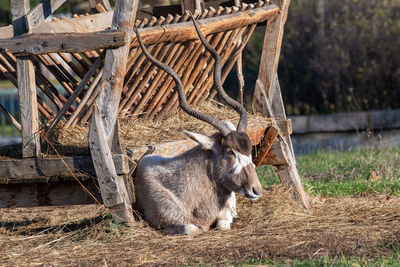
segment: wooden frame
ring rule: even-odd
[[[0,166],[12,171],[17,161],[20,166],[27,166],[20,171],[31,170],[23,175],[19,172],[0,174],[14,180],[28,176],[37,179],[59,175],[66,172],[60,159],[40,159],[40,148],[38,122],[38,111],[52,123],[46,133],[51,132],[61,119],[69,116],[65,126],[72,126],[79,122],[90,121],[89,142],[91,157],[84,157],[86,172],[96,174],[103,202],[117,221],[133,222],[132,205],[134,201],[134,188],[130,176],[135,166],[122,152],[118,134],[118,115],[130,112],[135,118],[144,110],[143,118],[160,120],[172,114],[178,107],[177,96],[173,93],[173,81],[145,60],[137,46],[136,36],[132,31],[133,23],[137,23],[145,43],[156,57],[162,58],[175,67],[182,78],[191,105],[199,105],[216,94],[211,91],[213,75],[210,71],[214,62],[199,43],[188,13],[181,15],[135,20],[138,1],[119,0],[113,13],[107,0],[90,0],[91,8],[104,13],[49,22],[41,20],[62,4],[64,0],[47,0],[39,7],[29,10],[29,1],[12,0],[13,28],[0,28],[0,71],[18,87],[21,111],[21,125],[3,108],[0,109],[17,128],[21,128],[23,140],[23,157],[34,157],[34,159],[21,159],[12,161],[0,160]],[[241,70],[240,58],[243,49],[257,25],[261,23],[266,29],[259,73],[254,93],[253,110],[271,118],[272,124],[249,129],[249,135],[254,145],[259,146],[254,158],[257,165],[266,164],[272,165],[284,185],[294,189],[294,195],[305,207],[309,207],[297,170],[290,137],[291,125],[285,114],[277,72],[283,33],[290,0],[280,0],[273,4],[261,2],[231,7],[203,9],[205,4],[198,0],[183,0],[183,7],[192,10],[199,19],[201,31],[221,55],[223,63],[223,80],[227,76],[232,67],[237,64],[237,70]],[[165,156],[190,148],[195,143],[185,140],[156,146],[157,151]],[[61,95],[48,78],[34,67],[32,59],[45,66],[70,96]],[[22,183],[12,185],[13,189],[21,192],[34,192],[35,197],[44,195],[40,189]],[[0,207],[27,204],[26,198],[13,204],[2,204],[5,185],[0,185]],[[41,97],[36,95],[37,85],[57,108],[53,109]],[[137,159],[148,149],[144,147],[131,151]],[[43,172],[40,167],[50,163],[60,167]],[[83,190],[81,195],[76,194],[74,203],[88,199]],[[31,203],[58,204],[60,199],[44,203],[33,199]],[[67,64],[76,75],[70,73],[61,61]],[[75,159],[66,159],[73,164]],[[194,72],[186,71],[188,67]],[[75,171],[83,170],[75,167]]]
[[[264,41],[258,78],[256,82],[252,107],[254,111],[259,112],[267,117],[282,119],[286,118],[277,71],[278,67],[284,28],[287,17],[290,0],[280,0],[279,4],[281,11],[277,17],[267,21],[266,25]],[[296,163],[290,136],[280,137],[282,145],[282,151],[288,163],[274,166],[274,170],[278,175],[282,183],[289,188],[294,188],[294,195],[307,209],[309,205],[308,199],[304,192],[299,175],[297,171]]]

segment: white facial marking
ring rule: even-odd
[[[232,131],[236,131],[236,127],[228,120],[226,120],[225,122],[224,120],[224,125],[225,125]]]
[[[253,164],[254,167],[254,165],[252,161],[252,157],[251,155],[247,156],[236,151],[237,150],[232,149],[234,153],[236,158],[235,163],[232,169],[233,174],[237,175],[238,174],[242,171],[243,168],[250,164]]]

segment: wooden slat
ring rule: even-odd
[[[68,100],[51,123],[49,127],[46,131],[46,136],[49,136],[54,129],[58,123],[63,117],[65,113],[70,107],[79,95],[81,94],[88,83],[90,79],[97,70],[102,62],[103,57],[105,53],[103,53],[92,66],[90,70],[87,73],[84,78],[76,89],[71,95],[68,99]]]
[[[42,64],[50,71],[59,83],[65,89],[68,94],[72,94],[76,85],[70,82],[68,79],[58,68],[49,58],[46,54],[42,55],[38,55],[37,57]]]
[[[93,162],[91,156],[75,156],[73,157],[63,157],[63,161],[59,158],[38,158],[16,159],[4,159],[0,160],[0,184],[17,183],[29,183],[37,181],[43,181],[43,179],[48,179],[53,176],[57,176],[62,175],[71,177],[70,170],[74,173],[86,173],[92,175],[96,174]],[[128,160],[127,156],[120,154],[116,154],[112,156],[112,160],[114,163],[117,174],[124,174],[128,173]]]
[[[199,40],[195,46],[195,48],[188,53],[185,57],[181,57],[178,63],[175,67],[176,70],[179,75],[182,76],[182,80],[184,87],[186,93],[189,90],[192,84],[198,76],[202,74],[202,71],[199,71],[203,68],[203,64],[207,61],[210,56],[209,52],[205,52],[205,48]],[[157,121],[162,120],[164,117],[174,104],[178,103],[177,93],[173,91],[175,83],[170,75],[164,85],[167,88],[162,96],[158,101],[155,107],[149,114],[149,118],[151,118],[156,115],[156,120]],[[210,35],[205,38],[209,41],[213,39],[210,44],[214,46],[223,34],[224,33],[219,33],[215,35]],[[211,10],[209,17],[210,16],[219,16],[223,10],[223,8],[219,8],[218,10]],[[157,115],[156,114],[163,103],[164,105],[160,111]],[[199,70],[197,72],[192,70],[195,67]],[[194,66],[198,61],[200,57],[200,62]]]
[[[6,60],[4,56],[0,53],[0,61],[5,64],[5,65],[8,69],[8,70],[4,68],[0,65],[0,70],[9,80],[10,81],[18,88],[18,83],[16,79],[16,71],[12,65]],[[39,112],[47,119],[50,120],[50,119],[54,114],[50,107],[43,102],[40,96],[37,96],[38,101],[37,103]],[[43,80],[47,81],[39,71],[35,71],[37,86],[42,89],[43,81]],[[12,63],[16,65],[17,61],[17,58],[9,52],[5,52],[5,53],[10,59]],[[49,90],[56,90],[52,92],[54,92],[58,93],[56,89],[52,86]],[[63,96],[61,95],[58,97],[62,100],[63,100]],[[51,85],[50,81],[48,84],[46,82],[45,87],[49,84]],[[44,93],[48,94],[47,89]],[[51,92],[49,98],[52,99],[51,96]]]
[[[270,126],[266,131],[266,133],[264,137],[260,143],[260,149],[256,152],[258,152],[257,156],[253,160],[255,165],[258,166],[262,164],[266,159],[267,155],[276,139],[277,138],[279,133],[279,129],[278,129],[273,126]]]
[[[145,112],[144,117],[147,119],[152,118],[167,98],[173,89],[174,83],[173,78],[167,75],[165,80],[154,97],[149,104],[147,109]],[[197,49],[193,49],[193,42],[183,43],[185,44],[178,43],[178,48],[176,53],[177,61],[173,67],[180,76],[183,70],[181,67],[186,64],[192,61],[192,57],[197,53],[191,53]],[[179,22],[187,21],[190,17],[190,13],[185,11],[185,14],[180,18]]]
[[[56,181],[58,182],[40,183],[7,184],[9,185],[0,184],[0,208],[28,207],[58,205],[73,205],[94,204],[98,203],[88,194],[84,190],[76,181]],[[97,187],[93,180],[89,179],[82,182],[83,186],[101,203],[102,201],[101,196]]]
[[[87,103],[95,90],[101,77],[103,73],[102,69],[96,76],[92,82],[89,88],[86,92],[84,96],[78,106],[74,112],[68,120],[64,126],[64,127],[68,127],[73,126],[75,125],[78,117],[82,110],[86,110],[85,108],[87,107]]]
[[[36,6],[27,14],[25,19],[27,24],[27,28],[29,32],[33,29],[49,16],[63,4],[66,0],[41,0],[43,1]]]
[[[126,41],[126,34],[124,31],[114,30],[106,30],[104,31],[85,33],[34,33],[28,34],[18,37],[6,39],[0,39],[0,49],[6,50],[20,55],[37,54],[45,54],[55,52],[81,52],[105,48],[115,48],[124,45]]]
[[[230,71],[233,67],[235,63],[238,59],[240,55],[251,36],[257,25],[255,24],[250,26],[245,38],[244,38],[242,42],[237,49],[233,56],[230,57],[224,67],[222,74],[222,82],[224,82],[228,75]],[[207,98],[208,101],[211,101],[213,99],[217,92],[216,90],[213,90],[209,95],[205,95],[204,98]],[[202,100],[200,100],[199,103],[202,103]],[[210,93],[206,92],[206,94]]]
[[[163,91],[161,81],[167,76],[165,72],[161,71],[158,71],[155,77],[151,82],[149,81],[150,75],[148,75],[147,79],[144,79],[142,83],[142,88],[138,90],[143,90],[144,84],[149,82],[150,84],[144,93],[138,104],[133,108],[132,116],[135,118],[143,112],[144,108],[148,103],[148,101],[153,94],[156,88],[160,85],[159,91]],[[178,59],[178,61],[183,59],[179,55],[181,51],[178,51],[182,44],[178,43],[170,44],[172,43],[168,43],[162,47],[164,48],[158,57],[161,62],[167,53],[169,53],[164,63],[169,65],[171,64],[173,65]],[[124,108],[126,113],[128,108],[132,105],[134,98],[128,101]],[[149,73],[154,73],[158,68],[152,64],[152,67]],[[190,51],[193,46],[191,42],[186,49]],[[199,13],[195,12],[194,16],[197,16]],[[124,115],[123,111],[120,115]]]

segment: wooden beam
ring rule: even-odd
[[[126,40],[126,34],[124,31],[112,30],[106,30],[104,31],[85,33],[34,33],[7,39],[0,39],[0,50],[6,50],[19,55],[38,54],[44,54],[56,52],[70,52],[68,53],[81,52],[108,48],[112,48],[119,47],[125,44]]]
[[[257,156],[253,159],[255,166],[259,166],[264,163],[267,157],[267,155],[271,148],[273,143],[274,143],[279,134],[279,129],[278,129],[273,126],[270,126],[266,132],[266,133],[264,137],[261,141],[259,145],[259,149],[257,152]]]
[[[0,208],[27,207],[41,206],[58,205],[73,205],[92,204],[96,204],[96,201],[88,194],[84,190],[78,182],[74,181],[56,181],[58,182],[40,183],[6,184],[0,184]],[[101,203],[102,201],[101,196],[96,184],[92,179],[82,181],[83,186]]]
[[[121,0],[116,2],[111,29],[118,29],[126,32],[127,36],[127,41],[125,45],[115,49],[107,49],[102,78],[99,84],[100,90],[92,116],[90,125],[89,138],[89,145],[92,157],[95,164],[96,171],[104,203],[109,210],[114,219],[120,222],[134,223],[132,208],[132,193],[127,186],[125,177],[116,173],[114,164],[111,159],[112,153],[117,153],[121,151],[118,133],[118,108],[122,90],[133,29],[138,4],[138,0]]]
[[[253,111],[261,113],[266,116],[272,116],[270,106],[273,100],[271,95],[274,84],[275,75],[277,72],[284,28],[286,22],[289,4],[290,4],[290,0],[280,1],[281,7],[281,11],[278,16],[272,18],[267,21],[263,47],[260,63],[258,78],[256,82],[252,106]]]
[[[19,183],[27,183],[48,181],[51,177],[63,175],[71,177],[70,169],[74,173],[84,173],[92,175],[96,174],[93,162],[91,156],[76,156],[72,157],[63,157],[63,161],[59,158],[37,158],[15,159],[4,159],[0,160],[0,184]],[[117,174],[127,174],[129,171],[129,161],[127,156],[123,154],[116,154],[111,157]]]
[[[300,176],[297,170],[295,159],[291,146],[286,140],[291,137],[281,140],[280,144],[282,145],[283,149],[284,156],[288,162],[286,164],[276,165],[273,166],[276,173],[279,177],[284,186],[289,189],[293,189],[293,194],[294,198],[298,200],[305,208],[309,208],[310,206],[307,195],[305,194],[303,186],[301,182]]]
[[[268,19],[277,16],[279,9],[276,5],[272,5],[248,10],[230,15],[226,15],[199,20],[200,27],[204,35],[207,35],[230,30],[246,26],[251,24],[255,24],[264,22]],[[31,32],[33,33],[89,33],[104,30],[110,27],[112,18],[113,12],[106,12],[82,17],[53,21],[46,21],[42,23]],[[198,37],[191,21],[187,22],[165,25],[162,27],[152,27],[139,29],[143,40],[146,45],[163,42],[176,42],[190,40],[197,40]],[[138,46],[134,32],[131,40],[133,40],[133,46]],[[1,38],[10,38],[13,36],[0,36]],[[4,30],[4,34],[9,31]]]
[[[269,18],[277,15],[279,10],[277,6],[272,5],[270,6],[262,7],[233,14],[207,18],[199,20],[199,25],[202,32],[205,36],[216,33],[232,30],[253,24],[256,24],[265,21]],[[179,42],[191,40],[197,40],[199,39],[191,21],[187,22],[166,25],[162,27],[155,27],[139,29],[143,42],[147,45],[163,42]],[[134,47],[138,46],[137,39],[133,38],[132,46]]]
[[[32,30],[49,16],[63,4],[66,0],[42,0],[39,4],[32,9],[28,14],[26,14],[25,18],[28,32]]]
[[[101,191],[102,196],[105,206],[110,209],[110,211],[114,219],[120,222],[133,222],[133,215],[131,211],[132,205],[123,177],[117,173],[115,165],[112,160],[111,147],[108,142],[106,132],[98,106],[94,106],[90,127],[89,136],[89,145]]]
[[[32,62],[29,57],[17,57],[16,63],[17,69],[17,74],[18,92],[21,122],[22,150],[22,157],[36,157],[40,155],[40,140],[38,132],[39,131],[38,118],[38,109],[36,91],[35,70]],[[26,32],[26,26],[23,20],[24,15],[30,10],[30,0],[12,0],[11,3],[13,19],[14,35],[18,36]]]

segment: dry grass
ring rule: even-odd
[[[169,118],[158,123],[151,121],[147,121],[139,119],[132,121],[129,117],[121,119],[119,132],[122,146],[130,147],[156,144],[183,139],[185,138],[181,131],[186,130],[204,134],[210,134],[216,131],[211,125],[196,119],[179,110],[174,115]],[[87,146],[87,139],[88,129],[81,127],[76,127],[67,129],[58,128],[54,135],[54,140],[58,143],[66,145]],[[211,115],[218,118],[222,121],[228,120],[236,125],[239,119],[239,115],[231,109],[224,106],[210,103],[196,109],[200,111]],[[271,119],[257,114],[252,114],[248,113],[248,127],[271,124]]]
[[[120,119],[120,125],[119,134],[122,147],[136,148],[145,145],[151,145],[180,140],[187,138],[181,132],[185,130],[191,131],[203,134],[210,134],[216,131],[212,126],[196,119],[179,110],[174,115],[169,118],[158,123],[137,119],[132,121],[129,117]],[[88,145],[88,127],[74,126],[76,127],[64,128],[60,127],[55,129],[50,139],[59,153],[62,155],[85,155],[89,154]],[[222,121],[229,120],[236,126],[240,116],[235,111],[220,104],[210,103],[196,109],[216,117]],[[20,158],[22,153],[20,145],[10,145],[12,146],[0,147],[0,159],[5,158]],[[248,127],[262,125],[266,126],[271,124],[272,118],[266,118],[260,115],[248,113]],[[42,149],[45,157],[53,157],[55,154],[49,146],[45,145]]]
[[[195,237],[179,236],[172,236],[148,227],[143,221],[132,227],[115,227],[98,206],[85,206],[46,208],[4,209],[0,215],[0,263],[7,265],[46,264],[80,265],[84,264],[95,265],[140,265],[159,264],[178,265],[188,263],[211,263],[244,262],[249,260],[266,258],[282,260],[315,258],[325,256],[351,256],[355,255],[368,257],[383,256],[395,250],[400,241],[400,198],[383,196],[328,198],[317,197],[312,200],[313,208],[306,212],[290,199],[289,193],[279,185],[265,191],[260,201],[251,204],[247,199],[239,198],[239,218],[233,226],[233,230],[224,232],[213,230]]]

